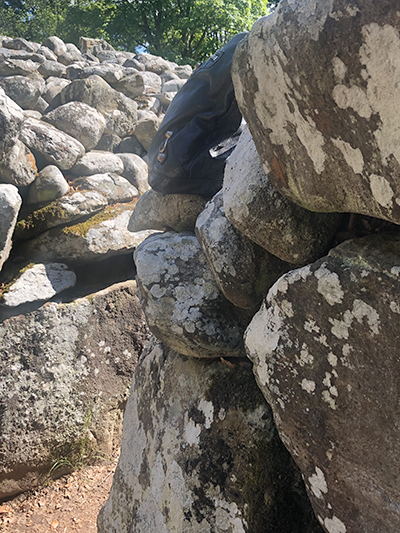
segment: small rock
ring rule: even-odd
[[[2,88],[0,88],[0,122],[1,126],[0,131],[0,161],[6,156],[17,141],[24,118],[23,110],[12,99],[7,96]]]
[[[51,36],[46,39],[42,44],[48,48],[52,51],[58,56],[66,52],[67,52],[67,47],[65,43],[59,38],[55,36]]]
[[[20,276],[20,277],[7,287],[7,292],[3,293],[1,304],[7,307],[16,307],[25,303],[43,300],[49,300],[55,295],[68,288],[73,287],[76,283],[76,276],[74,272],[68,269],[67,265],[60,263],[50,263],[48,264],[36,264],[27,268]]]
[[[124,167],[121,159],[116,155],[109,152],[92,151],[87,153],[77,162],[75,166],[70,169],[70,173],[75,176],[88,176],[96,174],[104,174],[110,172],[122,175]]]
[[[38,203],[50,202],[67,194],[70,188],[61,171],[55,165],[50,165],[41,170],[29,189],[27,200],[27,204],[30,205]]]
[[[41,91],[37,84],[30,80],[29,77],[17,75],[19,76],[9,76],[1,80],[0,81],[0,85],[8,96],[14,100],[22,109],[34,109],[39,97],[41,95]]]
[[[88,190],[95,190],[104,195],[108,200],[108,204],[117,203],[128,202],[139,196],[138,190],[126,179],[112,172],[102,173],[80,178],[74,180],[74,186],[78,186]]]
[[[2,268],[4,263],[9,256],[11,250],[13,233],[22,201],[17,189],[14,185],[6,184],[0,184],[0,211],[1,215],[0,220],[0,271]]]
[[[134,232],[149,229],[160,230],[173,229],[178,232],[187,231],[194,231],[196,220],[198,216],[203,210],[206,204],[207,200],[200,196],[179,194],[171,195],[162,195],[151,189],[147,190],[138,201],[133,212],[128,225],[128,230]]]
[[[134,185],[139,192],[140,195],[142,195],[149,189],[148,180],[148,167],[146,162],[142,158],[135,154],[131,153],[120,153],[116,154],[120,159],[123,163],[124,168],[121,175],[129,181],[133,185]]]
[[[150,111],[138,110],[138,119],[135,130],[135,135],[140,143],[145,149],[147,151],[149,150],[151,142],[154,136],[158,130],[160,125],[162,121],[162,118],[157,116],[156,114]]]
[[[56,61],[46,60],[39,66],[38,71],[45,79],[52,76],[57,77],[61,77],[66,76],[66,70],[65,66]]]
[[[18,187],[29,185],[34,181],[37,174],[37,169],[35,159],[32,152],[20,141],[18,139],[8,154],[0,163],[0,182],[13,184]]]

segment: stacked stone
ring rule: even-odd
[[[318,521],[326,533],[396,533],[400,526],[398,390],[399,377],[400,169],[398,108],[392,104],[400,99],[399,30],[398,2],[388,0],[378,7],[372,0],[330,1],[283,0],[273,15],[260,19],[237,48],[231,73],[239,106],[248,125],[226,166],[223,189],[203,207],[200,199],[182,195],[178,206],[175,197],[160,197],[151,190],[140,198],[128,227],[165,229],[142,242],[136,249],[137,278],[149,327],[166,345],[194,361],[221,357],[236,369],[246,352],[253,363],[257,382],[273,411],[279,434],[300,469]],[[203,477],[201,498],[191,470],[194,454],[202,463],[209,436],[220,433],[224,450],[231,450],[217,415],[220,401],[209,393],[208,376],[204,371],[205,390],[194,387],[198,400],[185,416],[179,402],[161,402],[158,392],[172,386],[164,371],[172,366],[170,350],[153,347],[147,362],[157,381],[157,390],[133,389],[117,479],[99,520],[99,530],[124,532],[135,526],[140,532],[181,530],[186,531],[286,531],[284,523],[250,525],[245,503],[229,492],[228,483],[215,486],[215,481]],[[181,362],[169,374],[177,375],[174,390],[181,391],[185,383]],[[176,433],[167,435],[161,423],[175,416]],[[310,522],[290,531],[312,531],[316,524]],[[135,431],[140,452],[130,455]],[[156,207],[157,214],[145,220],[145,212]],[[216,380],[222,389],[230,380]],[[255,445],[249,435],[247,449]],[[214,461],[206,463],[210,475]],[[176,480],[186,489],[180,493]],[[264,491],[264,504],[270,495]]]
[[[137,200],[148,188],[146,154],[152,139],[172,98],[191,74],[191,66],[180,66],[152,55],[117,51],[103,40],[80,38],[79,48],[56,37],[51,37],[41,44],[2,36],[0,50],[0,112],[2,127],[0,142],[0,200],[3,211],[0,230],[0,268],[7,259],[13,243],[13,257],[29,257],[28,263],[8,262],[2,273],[2,281],[6,286],[0,305],[7,308],[21,306],[24,302],[45,301],[75,283],[75,276],[69,268],[131,252],[149,232],[131,233],[126,230],[127,222]],[[18,270],[24,270],[24,279],[16,286],[12,281]],[[54,275],[58,282],[42,281]]]

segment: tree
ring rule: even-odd
[[[116,13],[108,28],[111,39],[125,49],[133,50],[138,46],[144,47],[147,51],[178,62],[194,63],[203,60],[214,52],[234,35],[239,32],[250,28],[256,19],[266,14],[268,1],[264,0],[139,0],[132,1],[125,0],[118,0]]]

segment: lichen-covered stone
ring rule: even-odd
[[[70,190],[70,186],[59,169],[53,165],[49,165],[42,169],[39,173],[29,189],[27,200],[27,205],[32,205],[38,203],[50,202],[67,194]]]
[[[27,118],[23,124],[20,135],[20,139],[32,150],[37,157],[39,157],[48,164],[53,164],[62,170],[66,170],[70,168],[75,164],[76,160],[84,155],[85,149],[83,145],[76,139],[52,126],[34,118]]]
[[[81,222],[62,228],[53,228],[25,243],[21,250],[36,262],[50,262],[55,261],[64,262],[70,265],[81,265],[95,261],[101,261],[117,255],[125,254],[133,250],[147,237],[154,232],[147,231],[132,233],[127,230],[127,225],[136,201],[133,202],[108,206],[99,213]],[[94,191],[89,191],[93,194],[99,194]]]
[[[104,132],[106,124],[105,118],[94,108],[82,102],[69,102],[51,111],[44,116],[43,120],[51,124],[60,130],[70,135],[82,143],[87,151],[92,150],[98,143]]]
[[[208,265],[199,243],[193,233],[179,233],[167,232],[149,237],[135,250],[134,258],[137,269],[137,279],[142,299],[143,309],[150,329],[157,337],[179,353],[200,358],[231,357],[243,356],[242,336],[245,325],[235,313],[235,308],[221,293]]]
[[[166,533],[170,532],[191,533],[217,532],[236,533],[253,533],[276,532],[282,533],[321,532],[307,500],[303,483],[289,455],[277,436],[270,411],[255,383],[251,370],[248,366],[238,366],[233,369],[219,361],[206,364],[177,354],[158,343],[153,342],[142,357],[135,372],[124,420],[121,454],[110,495],[98,518],[98,533]]]
[[[286,274],[271,288],[266,301],[247,329],[245,340],[248,354],[254,363],[257,381],[273,411],[280,435],[301,470],[315,511],[327,533],[374,533],[381,531],[396,533],[400,527],[400,512],[397,503],[400,498],[400,484],[398,416],[398,384],[400,377],[398,350],[400,343],[400,237],[399,233],[373,236],[346,242],[330,251],[329,255],[310,265]]]
[[[0,87],[0,160],[2,160],[9,152],[18,139],[19,134],[24,118],[23,110],[10,98],[5,94],[4,90]]]
[[[110,173],[97,174],[80,178],[74,180],[74,185],[82,187],[84,189],[91,190],[95,190],[104,195],[107,199],[109,204],[125,202],[129,202],[138,197],[140,192],[126,179],[114,173],[108,172]]]
[[[0,184],[0,214],[1,212],[0,221],[0,270],[2,269],[4,262],[8,259],[12,245],[12,238],[19,211],[22,203],[22,199],[18,193],[18,189],[14,185],[4,184]]]
[[[132,153],[117,153],[118,157],[120,158],[123,163],[123,171],[121,175],[125,178],[131,183],[138,189],[140,195],[142,195],[149,189],[148,178],[148,168],[147,164],[141,157],[136,154]]]
[[[35,180],[37,173],[36,161],[31,151],[20,141],[18,139],[5,158],[0,161],[0,182],[5,183],[9,183],[18,187],[29,185]]]
[[[92,448],[94,455],[110,454],[119,441],[122,415],[133,370],[148,335],[132,280],[67,304],[48,303],[35,312],[11,318],[0,324],[0,389],[2,420],[0,427],[0,499],[36,487],[47,478],[51,469],[55,469],[54,475],[61,475],[69,463],[78,464]]]
[[[38,83],[26,76],[17,75],[7,77],[0,80],[0,85],[8,96],[14,100],[22,109],[34,109],[37,102],[43,91],[42,90]],[[44,91],[44,83],[43,85],[43,89]]]
[[[98,174],[111,172],[113,173],[122,174],[123,170],[123,164],[121,160],[117,155],[104,151],[96,151],[87,152],[81,159],[79,159],[74,167],[70,169],[70,173],[75,176],[88,176]]]
[[[400,99],[400,64],[397,59],[400,45],[400,21],[397,1],[351,0],[345,3],[340,0],[301,0],[297,1],[283,0],[272,15],[258,20],[247,38],[238,45],[233,62],[232,77],[239,106],[249,126],[266,173],[283,194],[307,209],[322,212],[355,212],[400,223],[400,150],[399,109],[392,103]]]
[[[154,229],[158,230],[173,229],[178,232],[187,231],[194,231],[196,220],[199,215],[205,207],[206,201],[203,197],[196,195],[180,195],[176,194],[172,195],[162,195],[150,188],[148,191],[143,194],[136,205],[129,222],[128,229],[133,232],[148,229]]]
[[[25,303],[51,299],[55,295],[75,285],[76,281],[76,276],[74,272],[68,269],[67,265],[60,263],[50,263],[46,264],[34,264],[30,265],[11,283],[7,286],[7,290],[3,293],[0,303],[6,307],[16,307]]]
[[[304,264],[314,260],[324,254],[340,224],[341,216],[336,214],[314,213],[303,208],[281,195],[263,170],[257,151],[247,126],[243,132],[233,153],[228,159],[225,170],[223,188],[223,201],[226,217],[240,232],[259,245],[284,261],[295,264]]]
[[[106,206],[108,202],[105,196],[96,191],[84,190],[75,192],[73,191],[69,194],[57,199],[46,206],[35,210],[23,219],[18,222],[15,231],[15,237],[19,239],[26,239],[31,238],[53,227],[66,224],[100,211]]]
[[[137,124],[135,130],[135,135],[138,140],[143,147],[148,151],[152,140],[160,125],[163,119],[154,113],[150,111],[142,110],[138,110],[138,119]]]
[[[223,206],[223,194],[221,190],[208,203],[197,219],[195,229],[196,235],[201,245],[217,283],[224,296],[237,307],[253,309],[259,304],[273,283],[285,272],[293,268],[293,266],[280,260],[256,244],[238,231],[226,218]]]

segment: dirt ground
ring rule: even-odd
[[[19,495],[12,500],[0,504],[0,531],[6,533],[70,533],[88,533],[97,531],[96,522],[98,512],[106,500],[111,487],[113,474],[119,458],[114,457],[109,462],[100,465],[88,466],[55,481],[46,487]]]

